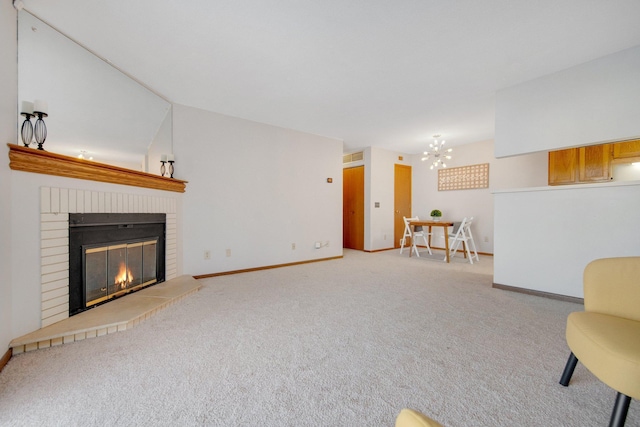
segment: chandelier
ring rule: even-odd
[[[433,135],[434,142],[429,144],[429,149],[423,153],[424,155],[421,160],[424,161],[428,160],[432,161],[430,169],[441,167],[446,168],[445,160],[451,159],[451,155],[447,154],[453,152],[452,148],[444,149],[445,139],[438,142],[437,138],[441,135]]]

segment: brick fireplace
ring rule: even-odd
[[[175,198],[98,191],[48,187],[40,187],[41,271],[41,327],[47,326],[69,317],[69,214],[88,213],[113,213],[124,214],[131,213],[166,214],[165,265],[165,280],[177,277],[176,259],[177,255],[176,249],[177,241],[176,229],[177,221],[177,202]]]

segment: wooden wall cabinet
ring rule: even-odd
[[[613,158],[617,163],[621,163],[635,161],[640,161],[640,140],[631,140],[613,144]]]
[[[603,182],[608,181],[612,178],[612,144],[603,144],[555,151],[549,152],[549,166],[548,181],[549,185],[559,185],[583,183]]]
[[[610,144],[602,144],[604,145],[588,146],[578,148],[579,165],[578,174],[578,182],[601,182],[611,180],[612,176],[612,171],[611,154],[612,148]]]
[[[548,185],[576,184],[578,157],[577,158],[578,149],[576,148],[562,150],[549,152],[548,171]]]

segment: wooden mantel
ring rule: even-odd
[[[185,192],[187,181],[169,178],[92,161],[53,153],[8,143],[9,151],[10,169],[80,179],[149,188],[167,191]]]

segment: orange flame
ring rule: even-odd
[[[124,263],[120,263],[119,271],[115,278],[115,283],[119,289],[126,289],[127,285],[133,281],[133,277],[130,269],[128,269]]]

